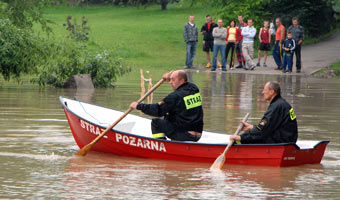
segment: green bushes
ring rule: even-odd
[[[122,59],[117,56],[112,50],[106,50],[96,53],[89,53],[87,46],[69,39],[64,40],[66,41],[57,42],[46,42],[45,47],[46,53],[44,63],[37,69],[39,76],[32,79],[32,82],[40,85],[44,85],[48,84],[57,87],[63,87],[64,83],[73,75],[80,74],[90,74],[95,87],[108,87],[112,86],[117,77],[122,75],[130,71],[130,68],[122,67]]]
[[[5,80],[10,80],[11,77],[16,78],[18,81],[20,76],[23,73],[29,73],[36,72],[37,66],[44,55],[41,49],[41,44],[39,38],[35,36],[32,32],[26,29],[19,28],[11,23],[11,21],[7,19],[0,19],[0,72]]]
[[[57,40],[51,37],[47,34],[39,35],[33,32],[33,23],[38,23],[43,26],[43,30],[51,30],[46,25],[47,20],[42,17],[41,12],[44,1],[39,1],[29,0],[21,4],[19,0],[0,2],[0,73],[6,81],[14,78],[20,81],[21,74],[30,74],[31,81],[40,85],[44,85],[48,84],[58,87],[62,87],[67,80],[73,75],[84,73],[91,75],[95,87],[107,87],[111,86],[118,76],[123,75],[131,70],[122,66],[122,61],[114,51],[110,50],[102,50],[96,53],[90,53],[88,46],[83,42],[88,40],[88,31],[87,20],[83,17],[81,26],[76,24],[71,23],[69,18],[68,22],[70,34],[69,39],[65,34],[65,40]],[[21,17],[23,24],[19,19]]]

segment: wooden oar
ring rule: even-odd
[[[97,137],[90,143],[85,146],[77,153],[74,155],[81,156],[85,156],[88,152],[103,136],[110,130],[115,126],[124,118],[134,109],[130,108],[125,112],[125,113],[110,126],[105,130]],[[137,104],[141,103],[142,101],[158,88],[158,87],[166,80],[162,78],[159,82],[155,85],[143,96],[137,101]]]
[[[210,170],[220,170],[223,166],[225,162],[226,158],[226,155],[231,146],[233,145],[234,141],[230,141],[228,145],[225,149],[223,153],[218,157],[212,165],[211,164]],[[239,126],[238,127],[238,128],[234,134],[234,135],[238,135],[242,128],[243,128],[243,124],[241,122]],[[247,113],[243,119],[243,120],[241,121],[246,122],[249,116],[249,113]]]

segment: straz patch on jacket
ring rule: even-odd
[[[183,97],[184,102],[187,110],[197,107],[201,106],[202,104],[202,99],[200,93],[197,93],[195,94]]]
[[[291,108],[290,111],[289,110],[291,120],[297,119],[296,118],[296,116],[293,108]]]

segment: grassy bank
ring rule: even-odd
[[[338,62],[336,62],[331,65],[330,66],[315,73],[314,76],[326,78],[334,78],[340,80],[340,61]]]
[[[205,15],[209,13],[213,14],[215,10],[204,8],[199,8],[179,7],[179,5],[170,5],[169,10],[165,11],[161,11],[159,6],[145,8],[100,6],[92,7],[53,7],[45,10],[46,18],[55,22],[52,26],[53,31],[56,38],[63,38],[67,33],[63,25],[66,21],[66,17],[69,15],[78,19],[79,24],[82,16],[84,16],[88,19],[88,23],[90,27],[90,40],[88,43],[93,51],[96,51],[99,47],[116,49],[121,57],[123,57],[127,64],[134,68],[155,69],[172,69],[178,66],[183,66],[185,61],[185,44],[183,40],[183,28],[188,19],[189,14],[193,13],[196,17],[196,23],[200,29],[205,20]],[[197,52],[196,63],[201,63],[205,60],[201,51],[202,43],[199,42]],[[202,41],[201,34],[199,40]]]

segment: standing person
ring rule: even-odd
[[[295,44],[295,40],[293,39],[292,38],[292,33],[288,31],[287,38],[283,43],[282,47],[284,52],[283,61],[283,73],[285,73],[287,72],[286,67],[288,63],[288,72],[291,73],[292,71],[293,60],[293,56],[294,50],[296,46]]]
[[[195,16],[191,15],[189,17],[189,22],[186,23],[184,27],[184,39],[186,43],[186,64],[185,68],[192,68],[193,64],[194,57],[196,52],[196,46],[198,39],[198,31],[196,26],[194,23]]]
[[[281,91],[279,83],[275,82],[267,82],[264,87],[262,92],[266,101],[271,102],[258,125],[254,125],[244,122],[242,122],[244,126],[242,130],[244,133],[240,135],[234,135],[230,136],[230,140],[239,141],[243,144],[258,143],[262,144],[275,143],[296,143],[298,136],[298,128],[296,116],[292,107],[285,99],[281,97]]]
[[[211,71],[216,71],[216,67],[217,61],[218,52],[219,50],[221,54],[222,64],[222,71],[227,71],[226,67],[225,50],[225,40],[227,33],[226,27],[225,29],[223,26],[223,22],[220,18],[218,21],[218,27],[215,27],[213,30],[214,43],[213,52],[213,65]]]
[[[213,52],[214,38],[212,34],[213,29],[218,25],[213,22],[212,21],[212,17],[209,15],[207,15],[206,18],[206,23],[202,26],[201,31],[202,36],[203,34],[203,50],[206,54],[207,65],[205,66],[208,68],[212,67],[211,66],[210,61],[211,63],[210,51]]]
[[[230,49],[232,50],[231,52],[230,63],[229,67],[231,70],[234,66],[233,58],[234,56],[234,51],[236,46],[239,42],[241,37],[241,31],[236,25],[235,19],[230,21],[230,26],[227,27],[227,35],[225,41],[226,39],[226,63]]]
[[[244,67],[245,70],[254,70],[255,68],[255,64],[253,60],[254,48],[253,49],[254,42],[254,38],[256,35],[256,30],[253,26],[253,21],[252,19],[248,19],[247,24],[248,22],[248,26],[243,28],[241,33],[243,37],[242,51],[245,59],[246,60],[246,64]]]
[[[304,40],[304,29],[303,27],[299,25],[299,21],[297,17],[293,17],[292,20],[292,25],[288,28],[288,32],[290,32],[292,33],[292,37],[295,41],[296,47],[294,53],[295,51],[296,59],[296,72],[299,73],[301,72],[301,47],[302,43]]]
[[[260,29],[259,36],[260,44],[258,52],[258,61],[256,66],[260,66],[261,58],[262,51],[264,51],[264,60],[263,67],[267,67],[266,62],[268,54],[268,51],[270,51],[271,36],[269,26],[269,21],[264,21],[264,27]]]
[[[242,51],[242,41],[243,39],[242,34],[240,40],[237,44],[236,47],[236,51],[237,59],[239,63],[239,65],[235,67],[237,68],[243,68],[244,63],[245,65],[245,61]],[[242,15],[239,15],[238,18],[238,22],[237,26],[241,31],[242,29],[242,28],[247,26],[248,25],[244,22],[243,21],[244,19]]]
[[[275,45],[273,51],[273,57],[277,66],[276,70],[282,70],[282,58],[283,60],[282,53],[282,43],[285,38],[285,28],[282,24],[281,18],[276,18],[275,22],[277,27],[275,39],[276,40]]]
[[[194,84],[187,81],[188,77],[184,70],[178,70],[171,73],[167,73],[163,75],[163,79],[169,82],[174,91],[167,96],[161,101],[155,104],[146,104],[134,102],[130,103],[130,108],[140,110],[146,114],[157,117],[164,117],[164,119],[158,118],[152,119],[151,125],[153,138],[160,139],[165,139],[167,137],[173,140],[182,141],[197,141],[200,139],[203,129],[203,118],[202,99],[198,87]]]

